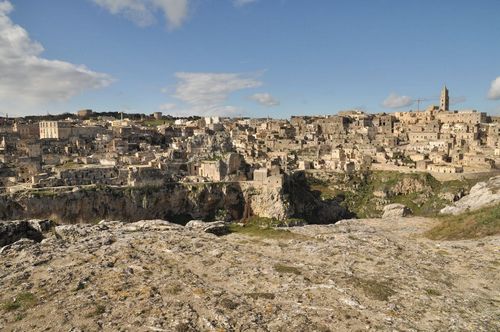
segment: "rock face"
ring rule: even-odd
[[[19,220],[15,221],[0,221],[0,247],[8,245],[17,241],[21,239],[30,239],[39,242],[44,238],[43,233],[47,232],[53,227],[53,223],[48,220]]]
[[[418,235],[431,227],[434,221],[420,218],[394,219],[391,224],[379,219],[342,221],[334,225],[308,225],[270,236],[252,237],[242,234],[231,234],[221,237],[196,229],[205,225],[196,222],[197,227],[184,227],[164,220],[140,221],[135,223],[103,222],[96,225],[66,225],[46,234],[41,243],[24,238],[0,250],[0,331],[223,331],[496,331],[500,330],[498,262],[499,235],[480,240],[434,242]]]
[[[391,204],[384,206],[382,218],[386,219],[387,218],[397,218],[406,217],[410,215],[411,214],[411,210],[409,208],[402,204],[394,203],[395,204]]]
[[[452,214],[456,215],[468,211],[476,210],[486,206],[500,203],[500,176],[490,178],[488,181],[478,183],[471,188],[470,193],[454,203],[453,205],[443,208],[439,213],[446,214]]]
[[[416,178],[404,178],[398,182],[390,189],[391,195],[404,195],[417,192],[420,193],[426,193],[432,191],[431,187],[421,180]]]
[[[344,209],[334,202],[326,203],[308,193],[293,189],[302,186],[292,177],[283,188],[254,187],[250,182],[229,183],[171,184],[156,188],[113,188],[109,187],[99,188],[83,188],[77,191],[70,190],[54,192],[46,191],[21,192],[0,195],[0,220],[7,220],[33,218],[47,218],[63,223],[84,223],[101,219],[131,221],[150,219],[166,219],[176,223],[183,224],[193,219],[214,220],[219,211],[224,211],[230,220],[237,220],[242,218],[246,207],[254,215],[282,220],[294,216],[305,219],[310,218],[309,223],[314,223],[317,218],[312,218],[320,215],[325,222],[332,223],[347,216]]]

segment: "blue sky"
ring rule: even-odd
[[[443,84],[447,84],[456,109],[472,108],[500,115],[500,0],[469,1],[465,0],[417,1],[387,0],[117,0],[0,0],[0,111],[14,115],[71,112],[81,108],[91,108],[97,111],[120,110],[149,113],[160,110],[167,114],[207,114],[287,117],[298,114],[334,114],[340,110],[362,108],[370,112],[416,109],[415,98],[428,99],[421,104],[435,103]]]

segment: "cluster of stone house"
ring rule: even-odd
[[[500,165],[500,118],[473,110],[450,111],[448,90],[443,88],[440,106],[432,106],[422,111],[370,114],[357,110],[345,111],[329,116],[292,116],[289,120],[271,119],[206,117],[178,118],[165,117],[159,112],[136,119],[100,115],[89,110],[83,110],[66,119],[0,118],[0,185],[4,188],[20,185],[38,187],[76,186],[100,184],[122,186],[157,186],[169,182],[190,182],[253,181],[254,185],[278,187],[282,185],[286,173],[309,169],[351,172],[373,168],[391,169],[412,168],[418,171],[445,173],[475,172],[494,169]]]

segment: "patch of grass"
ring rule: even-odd
[[[246,295],[251,298],[255,300],[260,299],[272,300],[275,299],[275,294],[271,293],[257,292],[253,292],[255,293],[247,293]]]
[[[280,264],[275,264],[274,266],[274,270],[279,273],[300,275],[303,273],[298,268],[291,266]]]
[[[440,296],[441,294],[441,292],[437,290],[433,289],[427,289],[425,290],[428,295],[433,296]]]
[[[20,321],[26,317],[27,316],[25,312],[21,312],[17,313],[15,317],[15,321]]]
[[[173,295],[177,295],[181,293],[182,291],[182,287],[178,284],[176,284],[171,286],[166,289],[167,293]]]
[[[241,225],[232,223],[229,227],[230,232],[255,237],[267,239],[280,240],[300,239],[304,236],[282,229],[276,229],[272,227],[266,226],[261,226],[253,224]]]
[[[300,218],[289,218],[284,220],[280,220],[273,218],[260,217],[256,216],[253,216],[243,221],[246,226],[272,227],[288,227],[307,224],[305,220]]]
[[[24,310],[36,306],[37,302],[38,302],[34,294],[33,294],[29,292],[22,292],[12,299],[4,303],[3,308],[4,310],[8,312],[13,311],[20,309]]]
[[[396,293],[389,285],[387,282],[382,281],[378,281],[370,279],[355,278],[354,283],[357,287],[361,288],[366,296],[373,299],[381,301],[388,301],[389,298]]]
[[[6,302],[5,302],[3,306],[3,308],[4,310],[9,312],[12,311],[19,309],[21,306],[21,304],[20,303],[15,301],[10,300]]]
[[[85,165],[82,164],[79,164],[75,162],[71,161],[70,161],[58,166],[57,168],[62,169],[76,169],[81,168]]]
[[[447,215],[438,218],[439,224],[423,234],[428,238],[434,240],[451,240],[472,239],[476,239],[492,235],[500,234],[500,204],[497,205],[486,207],[479,210],[469,212],[458,215]]]
[[[266,239],[281,240],[287,240],[304,238],[304,236],[290,231],[286,229],[278,229],[274,227],[280,227],[287,226],[286,221],[280,221],[276,219],[256,217],[255,216],[245,221],[244,225],[234,223],[229,225],[229,231],[232,233],[237,233]],[[298,224],[302,223],[302,219],[289,219],[290,224]]]
[[[154,119],[147,119],[149,120],[144,120],[142,124],[145,126],[152,127],[154,127],[166,124],[169,125],[170,125],[174,122],[171,120],[166,120],[158,119],[160,120]]]
[[[101,315],[106,312],[106,308],[105,306],[101,304],[97,304],[92,312],[91,312],[85,317],[89,318]]]

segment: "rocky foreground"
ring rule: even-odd
[[[9,331],[270,331],[500,331],[500,235],[477,240],[441,242],[425,239],[421,234],[435,222],[421,218],[394,219],[346,220],[333,225],[296,227],[289,231],[248,235],[237,233],[220,236],[205,232],[197,227],[189,228],[162,221],[144,221],[128,224],[108,222],[97,225],[60,226],[44,233],[45,239],[21,239],[0,249],[0,330]],[[220,235],[217,227],[209,230]]]

